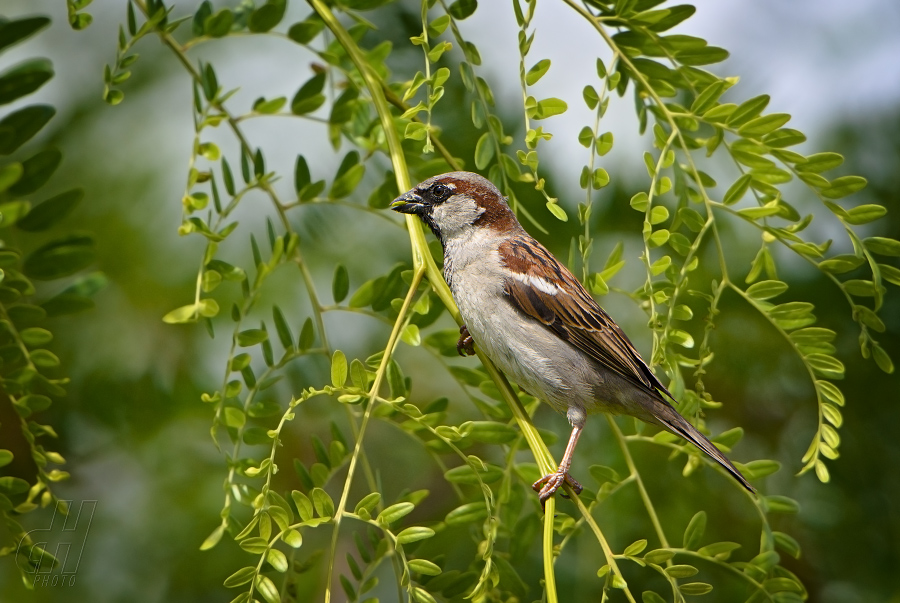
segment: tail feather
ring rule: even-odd
[[[756,493],[755,489],[740,472],[719,449],[685,419],[670,405],[666,401],[661,401],[654,410],[654,414],[658,422],[666,429],[690,442],[705,453],[719,464],[727,471],[744,487],[752,493]]]

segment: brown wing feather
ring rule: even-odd
[[[612,319],[592,298],[577,279],[542,246],[528,235],[521,235],[504,242],[499,249],[501,260],[509,269],[525,276],[550,282],[545,276],[553,274],[554,281],[564,283],[559,293],[551,294],[518,279],[510,278],[505,283],[506,294],[513,305],[529,317],[539,321],[605,367],[641,387],[651,390],[655,389],[672,396],[645,363],[624,333]]]

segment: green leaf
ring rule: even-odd
[[[800,509],[799,504],[794,500],[790,498],[778,495],[772,495],[768,496],[764,496],[769,512],[788,513],[798,513]]]
[[[15,162],[0,167],[0,193],[3,193],[16,183],[22,176],[24,172],[23,164]]]
[[[332,290],[335,303],[341,303],[346,297],[349,291],[349,278],[347,268],[342,264],[338,264],[335,268],[332,285]]]
[[[676,52],[675,59],[684,65],[699,66],[712,64],[724,61],[730,56],[728,51],[723,48],[712,46],[706,46],[701,48],[689,49]]]
[[[421,345],[421,337],[419,327],[415,324],[409,324],[401,331],[401,339],[409,345],[415,347]]]
[[[419,122],[411,122],[408,123],[404,132],[404,138],[412,140],[425,140],[428,130],[427,124]]]
[[[331,369],[331,375],[332,385],[335,387],[343,387],[348,375],[348,363],[345,355],[341,350],[336,350],[332,356]]]
[[[752,207],[738,210],[738,214],[753,220],[774,215],[780,212],[780,208],[776,205],[766,205],[768,206],[756,207]]]
[[[642,539],[637,541],[626,547],[622,554],[628,556],[634,556],[638,555],[646,548],[647,544],[647,539]]]
[[[692,596],[698,596],[707,594],[713,590],[713,588],[710,584],[699,582],[683,584],[678,587],[682,594]]]
[[[315,338],[315,333],[312,320],[311,318],[307,318],[302,327],[298,340],[298,348],[301,350],[308,350],[312,345]]]
[[[740,544],[732,542],[718,542],[703,547],[698,550],[699,555],[716,558],[720,560],[725,560],[729,557],[731,552],[741,547]]]
[[[471,465],[462,465],[451,469],[445,472],[444,476],[446,480],[452,483],[479,484],[479,477],[483,483],[492,483],[497,481],[503,477],[503,469],[494,465],[487,465],[486,468],[480,468],[477,472]]]
[[[878,264],[878,269],[881,270],[881,278],[900,287],[900,268],[895,268],[886,264]]]
[[[74,189],[56,195],[34,207],[22,218],[15,224],[19,229],[31,232],[46,230],[67,216],[81,200],[84,195],[83,189]]]
[[[820,193],[825,197],[831,199],[837,199],[845,197],[858,191],[865,187],[867,183],[866,179],[860,176],[844,176],[833,180],[828,188],[824,188]]]
[[[822,261],[818,263],[819,268],[833,274],[840,274],[848,272],[862,265],[865,261],[864,259],[851,254],[839,255]]]
[[[779,462],[772,460],[758,460],[754,461],[751,461],[745,464],[741,464],[745,474],[750,479],[758,479],[775,473],[781,468],[781,464]]]
[[[635,15],[630,19],[634,22],[647,26],[651,31],[658,32],[666,31],[692,16],[696,10],[692,5],[679,5],[663,9],[655,10],[646,10]]]
[[[312,490],[311,495],[312,501],[316,512],[319,517],[328,518],[333,517],[335,509],[333,500],[327,492],[321,488],[317,487]]]
[[[820,173],[836,168],[843,164],[844,159],[840,154],[831,152],[824,152],[811,155],[806,157],[805,161],[796,164],[796,169],[803,172]]]
[[[268,339],[268,333],[262,329],[247,329],[237,334],[237,344],[241,347],[248,347],[260,344]]]
[[[324,22],[316,15],[312,15],[304,21],[293,24],[288,31],[288,37],[299,44],[307,44],[313,40],[324,28]]]
[[[597,137],[596,144],[596,151],[599,156],[604,156],[612,149],[614,141],[613,132],[606,132]]]
[[[763,142],[768,146],[775,149],[783,148],[805,142],[807,138],[803,133],[797,130],[788,128],[782,128],[771,133],[763,137]]]
[[[408,566],[411,571],[424,575],[431,576],[439,575],[442,571],[438,565],[430,561],[423,559],[413,559],[408,562]]]
[[[244,426],[246,422],[246,415],[241,409],[229,406],[224,409],[225,424],[229,427],[238,429]]]
[[[683,548],[691,550],[696,548],[702,537],[706,527],[707,517],[705,511],[699,511],[693,516],[688,525],[684,534],[683,541]]]
[[[737,105],[730,103],[726,103],[724,104],[716,105],[703,114],[703,119],[708,122],[714,123],[723,123],[727,120],[737,107]]]
[[[842,362],[832,356],[824,354],[814,353],[805,357],[806,361],[816,373],[827,378],[838,379],[842,378],[844,374],[844,366]]]
[[[590,127],[584,126],[580,132],[578,136],[578,140],[581,145],[589,149],[594,139],[593,132]]]
[[[883,206],[874,204],[865,204],[848,210],[844,220],[849,223],[855,225],[859,225],[868,223],[883,217],[887,212],[887,208]],[[826,196],[830,196],[826,192],[831,189],[827,189],[822,193]]]
[[[567,109],[567,104],[562,99],[550,97],[537,102],[534,118],[536,120],[546,119],[547,118],[564,113]]]
[[[607,171],[603,168],[598,168],[594,170],[592,177],[592,181],[591,179],[593,189],[598,190],[608,185],[610,181],[610,177]]]
[[[22,163],[23,173],[19,180],[8,189],[13,195],[27,195],[37,190],[47,182],[60,164],[63,155],[57,148],[49,148],[40,151]]]
[[[670,256],[666,255],[667,256],[663,256],[657,260],[650,266],[650,270],[653,275],[657,276],[666,270],[671,265],[672,261]]]
[[[678,329],[670,329],[668,333],[668,338],[671,342],[682,346],[689,349],[694,347],[694,341],[691,335],[685,331]]]
[[[27,60],[0,74],[0,105],[7,104],[12,102],[35,91],[54,76],[52,64],[49,60],[41,58],[35,58]],[[0,46],[6,45],[0,41]]]
[[[726,89],[726,82],[722,80],[717,80],[710,84],[699,94],[690,107],[691,112],[695,115],[701,115],[716,103]]]
[[[264,4],[252,12],[248,20],[248,29],[252,32],[267,32],[276,26],[282,19],[284,15],[286,7],[286,0],[269,0]]]
[[[535,84],[546,74],[550,67],[551,63],[550,59],[542,59],[531,68],[525,75],[525,81],[528,86],[531,86]]]
[[[270,578],[263,575],[258,575],[255,584],[256,589],[263,597],[267,603],[281,603],[281,597],[277,587],[275,585]]]
[[[773,298],[783,293],[788,289],[788,285],[783,282],[775,280],[766,280],[754,284],[749,287],[746,292],[751,297],[758,300],[765,300]]]
[[[224,586],[231,588],[237,587],[248,583],[252,580],[256,573],[256,566],[247,566],[235,572],[224,581]]]
[[[594,110],[599,102],[599,97],[595,89],[592,86],[588,85],[583,88],[583,98],[585,102],[589,109]]]
[[[359,163],[349,168],[346,172],[340,175],[335,179],[328,195],[333,198],[338,199],[348,196],[356,189],[363,177],[365,172],[365,164]]]
[[[26,275],[37,280],[52,280],[73,274],[93,263],[95,255],[93,237],[86,235],[71,235],[50,242],[40,247],[29,255],[23,264],[23,268]]]
[[[291,102],[291,110],[293,114],[298,115],[309,113],[319,108],[326,101],[325,97],[321,93],[324,87],[326,80],[326,73],[320,73],[315,75],[302,86],[295,95]]]
[[[280,550],[271,547],[266,553],[266,560],[272,568],[281,573],[287,572],[288,564],[287,557]],[[281,601],[278,597],[277,601]]]
[[[211,37],[216,38],[223,37],[229,33],[234,22],[234,14],[231,10],[224,8],[211,15],[205,19],[203,29],[205,34]]]
[[[513,441],[518,435],[518,431],[510,425],[493,421],[469,421],[461,426],[461,430],[464,436],[471,437],[474,441],[492,444],[504,444]]]
[[[313,517],[313,504],[305,494],[297,490],[293,490],[291,493],[291,497],[294,502],[300,517],[302,521],[307,521]]]
[[[655,225],[663,222],[667,220],[669,216],[669,211],[665,206],[659,205],[653,207],[650,213],[649,220],[652,225]]]
[[[564,209],[557,204],[552,202],[548,201],[546,205],[547,209],[558,219],[564,222],[568,221],[568,217]]]
[[[267,101],[265,98],[261,97],[254,102],[252,109],[256,112],[262,114],[273,114],[278,113],[283,106],[287,103],[286,97],[281,96]]]
[[[377,519],[383,525],[388,525],[412,512],[415,507],[413,503],[409,502],[400,502],[385,508],[379,515]]]
[[[481,170],[487,167],[494,155],[495,148],[491,136],[490,132],[484,132],[481,136],[476,144],[475,151],[475,163],[477,168]]]
[[[843,406],[845,402],[844,396],[838,387],[828,381],[820,380],[816,380],[815,385],[818,392],[826,399],[839,405]]]
[[[760,115],[770,101],[770,96],[764,94],[748,100],[738,106],[728,119],[727,124],[732,127],[739,127]]]
[[[6,115],[0,122],[0,155],[7,155],[13,152],[30,139],[55,115],[55,109],[47,105],[32,105]]]
[[[38,31],[50,24],[51,20],[47,17],[40,16],[36,17],[28,17],[0,22],[0,50],[7,48],[31,36]]]
[[[740,201],[749,188],[752,178],[751,174],[743,174],[727,191],[723,199],[723,203],[726,205],[730,205]]]
[[[457,0],[449,6],[448,11],[452,17],[458,20],[464,20],[473,14],[477,8],[477,0]]]
[[[397,535],[397,544],[407,544],[433,537],[435,533],[434,529],[420,526],[414,526],[405,529],[398,534]]]
[[[19,200],[0,204],[0,227],[8,227],[14,225],[30,211],[31,206],[28,201]]]
[[[488,511],[483,502],[476,502],[462,505],[451,511],[445,516],[445,522],[449,525],[455,525],[470,524],[475,522],[482,521],[487,517]]]
[[[695,575],[700,572],[697,568],[691,565],[672,565],[665,568],[665,572],[671,577],[678,579],[690,577]]]
[[[900,257],[900,241],[883,237],[870,237],[863,240],[863,243],[867,249],[876,254],[894,257]]]
[[[887,353],[881,346],[874,344],[872,347],[873,356],[876,363],[880,369],[886,373],[890,374],[894,372],[894,365],[890,357]]]
[[[779,128],[789,121],[791,116],[785,113],[774,113],[753,119],[742,126],[738,129],[738,133],[742,136],[747,137],[758,137],[769,133]]]
[[[801,552],[800,546],[796,539],[789,535],[778,531],[773,531],[773,535],[776,546],[796,559],[799,559]],[[767,587],[767,590],[773,591]]]
[[[641,191],[637,193],[631,198],[630,203],[631,207],[637,211],[642,212],[646,212],[646,210],[649,205],[649,198],[646,192]]]
[[[273,319],[279,339],[283,347],[287,350],[293,348],[293,335],[287,322],[281,310],[277,305],[273,305]]]

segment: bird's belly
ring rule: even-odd
[[[462,317],[477,346],[508,376],[524,390],[550,404],[563,413],[571,406],[579,406],[586,409],[594,404],[590,375],[594,372],[588,360],[567,343],[560,339],[542,324],[521,314],[501,295],[488,293],[480,295],[470,289],[453,293]]]

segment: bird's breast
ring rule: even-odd
[[[451,289],[463,320],[477,345],[501,370],[527,391],[562,411],[573,405],[587,406],[592,398],[591,377],[593,370],[589,362],[571,346],[537,321],[524,315],[508,301],[504,288],[505,269],[501,266],[498,254],[494,251],[485,254],[477,261],[468,262],[461,266],[458,261],[454,263],[450,280]]]

